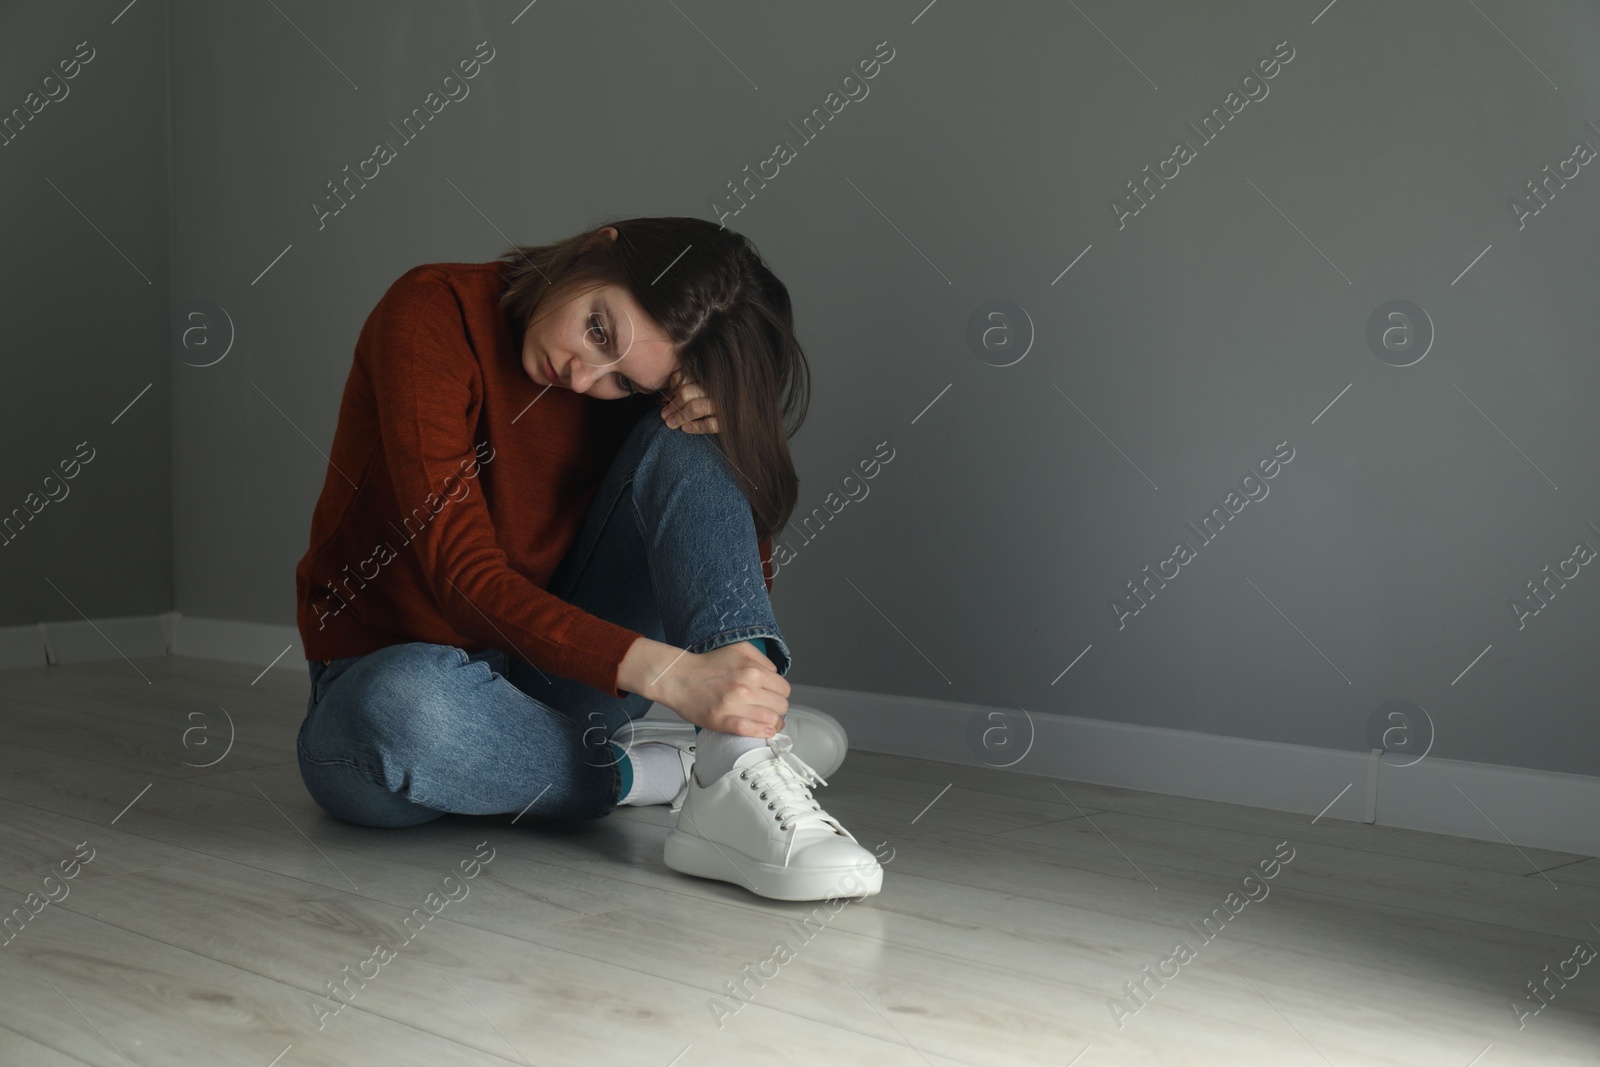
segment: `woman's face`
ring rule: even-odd
[[[608,284],[571,297],[557,307],[542,312],[523,334],[522,361],[525,371],[537,385],[564,388],[599,399],[610,400],[667,389],[678,368],[677,351],[658,324],[641,309],[625,287]]]

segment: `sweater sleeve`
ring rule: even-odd
[[[471,486],[479,456],[473,438],[482,399],[482,380],[456,294],[442,278],[415,267],[395,283],[375,311],[366,348],[388,474],[401,509],[424,508],[431,518],[411,543],[440,612],[457,633],[552,673],[579,681],[620,699],[617,675],[622,659],[640,634],[581,610],[528,580],[509,565],[482,493]]]

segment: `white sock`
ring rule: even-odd
[[[729,772],[738,758],[753,748],[766,746],[766,739],[700,729],[696,736],[696,753],[693,773],[701,786],[707,786]]]
[[[632,774],[631,788],[618,804],[637,806],[671,803],[684,786],[686,779],[679,749],[668,743],[640,743],[632,746],[623,758],[629,761]]]

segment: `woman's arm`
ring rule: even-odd
[[[769,658],[748,642],[740,641],[697,655],[640,635],[624,657],[617,676],[621,689],[640,694],[675,711],[681,717],[707,729],[755,737],[768,737],[783,728],[783,717],[787,711],[790,686]]]
[[[437,272],[423,266],[407,272],[387,292],[364,327],[357,353],[372,384],[388,473],[402,514],[393,520],[404,524],[411,515],[421,529],[410,542],[433,598],[451,628],[481,647],[491,647],[536,666],[620,697],[617,674],[620,662],[640,635],[569,604],[513,570],[499,542],[482,491],[473,492],[462,473],[479,459],[473,437],[483,401],[481,374],[468,340],[456,293]]]

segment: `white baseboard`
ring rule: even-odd
[[[296,627],[199,618],[169,612],[161,615],[42,623],[0,628],[0,668],[30,666],[108,659],[179,655],[256,665],[263,668],[281,654],[274,668],[306,670],[298,632]]]
[[[0,627],[0,668],[43,666],[48,662],[42,624]]]
[[[972,766],[1000,767],[1022,773],[1305,814],[1384,825],[1591,856],[1600,854],[1600,778],[1430,757],[1409,766],[1390,764],[1364,752],[1335,750],[1074,717],[795,684],[790,699],[832,714],[845,726],[854,748]],[[160,616],[0,627],[0,668],[131,656],[172,654],[305,671],[305,661],[296,627],[201,618],[170,613]]]
[[[71,663],[125,657],[134,658],[168,655],[168,644],[160,618],[155,616],[66,621],[45,623],[40,625],[49,663]]]
[[[1427,757],[1407,767],[1374,758],[1372,753],[1336,750],[1073,717],[794,684],[789,699],[834,715],[846,728],[853,748],[972,766],[999,766],[1016,758],[1002,745],[986,746],[981,739],[987,728],[1022,757],[1007,769],[1023,773],[1319,816],[1357,821],[1592,856],[1600,854],[1600,777]]]
[[[259,665],[262,669],[272,662],[275,669],[291,669],[305,673],[306,663],[297,627],[290,626],[210,619],[174,614],[172,652],[176,655]]]
[[[0,627],[0,668],[92,661],[115,658],[160,656],[168,654],[170,648],[160,619],[157,615],[101,619],[91,622],[83,619]]]

